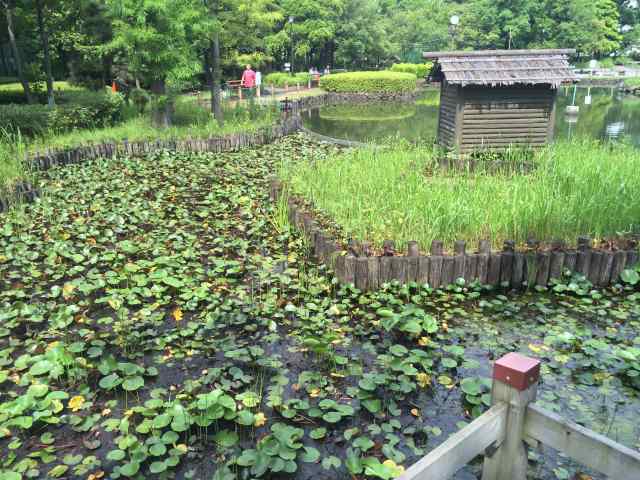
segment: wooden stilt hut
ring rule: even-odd
[[[429,52],[423,54],[425,59],[435,60],[431,78],[441,82],[441,98],[438,128],[438,143],[445,148],[464,154],[481,149],[500,150],[509,146],[530,147],[539,147],[553,139],[555,120],[555,102],[558,87],[563,83],[572,82],[576,79],[568,63],[567,55],[572,54],[575,50],[512,50]]]

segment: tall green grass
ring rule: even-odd
[[[227,105],[224,112],[225,120],[224,126],[220,127],[206,108],[187,98],[182,98],[176,103],[172,127],[160,129],[153,125],[149,113],[129,118],[122,123],[112,127],[87,130],[79,130],[57,135],[48,135],[33,140],[28,147],[30,151],[41,150],[45,148],[66,148],[91,143],[119,142],[124,140],[135,141],[181,138],[205,138],[244,131],[252,131],[272,124],[276,117],[277,112],[274,105],[239,105],[235,106]]]
[[[0,127],[0,197],[4,197],[10,194],[15,183],[20,180],[26,180],[29,176],[29,172],[24,162],[26,147],[24,141],[19,133],[13,133]]]
[[[535,165],[525,173],[515,173],[509,169],[481,168],[475,171],[443,168],[436,151],[429,147],[419,148],[404,146],[380,149],[365,148],[338,155],[325,160],[283,164],[281,174],[290,182],[294,192],[302,194],[313,201],[317,207],[331,216],[345,229],[345,233],[380,244],[385,239],[392,239],[403,245],[410,240],[417,240],[425,249],[434,238],[450,243],[459,238],[473,242],[487,238],[498,244],[508,238],[521,242],[531,237],[543,240],[562,239],[573,244],[578,235],[587,234],[600,238],[623,232],[638,231],[640,220],[640,152],[629,145],[604,144],[591,140],[577,140],[570,143],[558,143],[536,153],[533,159],[513,153],[511,161]]]

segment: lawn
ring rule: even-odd
[[[309,260],[307,244],[289,227],[280,209],[268,201],[268,180],[281,162],[296,158],[333,156],[335,148],[294,136],[269,146],[234,153],[191,155],[162,152],[139,159],[120,158],[54,169],[36,175],[45,186],[43,199],[0,215],[0,479],[30,478],[164,478],[229,480],[247,478],[391,479],[487,408],[490,362],[510,350],[541,358],[544,364],[538,403],[634,448],[639,447],[640,293],[632,286],[598,291],[581,284],[559,285],[554,292],[516,295],[463,287],[434,291],[426,286],[388,286],[379,292],[363,294],[350,287],[337,287],[328,271]],[[529,474],[532,479],[568,478],[584,471],[551,451],[532,451]],[[469,477],[478,474],[481,464],[477,461],[462,472]]]
[[[531,237],[546,241],[558,238],[573,244],[579,235],[589,234],[598,239],[614,236],[619,233],[638,233],[640,213],[640,178],[636,173],[640,167],[640,152],[628,145],[601,144],[590,140],[577,140],[570,143],[560,142],[528,158],[528,152],[513,152],[505,163],[527,167],[515,173],[511,167],[496,171],[482,167],[483,162],[477,162],[475,171],[466,167],[446,168],[437,159],[443,156],[430,146],[415,147],[395,144],[384,148],[371,148],[336,154],[326,160],[284,163],[280,173],[291,185],[293,191],[311,200],[318,209],[332,218],[343,228],[345,236],[372,241],[379,247],[385,239],[395,240],[401,246],[414,239],[427,248],[435,238],[444,241],[450,246],[459,238],[476,244],[479,239],[491,239],[497,247],[507,238],[522,242]]]

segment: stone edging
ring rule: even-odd
[[[334,270],[337,278],[342,284],[353,284],[359,289],[365,291],[376,290],[385,283],[396,280],[402,284],[413,282],[428,284],[434,288],[446,287],[462,277],[467,284],[477,280],[483,285],[519,289],[529,285],[547,286],[552,279],[560,279],[565,270],[582,274],[595,286],[606,286],[617,283],[624,269],[636,265],[640,259],[637,248],[618,250],[594,249],[590,237],[578,237],[578,249],[567,249],[558,241],[548,250],[540,250],[535,243],[529,251],[515,251],[515,242],[506,241],[502,251],[492,251],[489,241],[480,241],[477,252],[469,253],[466,249],[466,241],[455,241],[453,256],[445,254],[443,242],[434,239],[428,256],[420,255],[418,242],[408,242],[407,255],[396,255],[393,243],[389,241],[385,242],[385,256],[371,256],[366,245],[355,243],[346,249],[321,226],[299,200],[288,197],[289,221],[307,237],[317,259]],[[281,197],[284,187],[280,180],[272,180],[270,187],[270,199],[275,202]]]
[[[265,127],[254,132],[243,132],[204,139],[164,140],[131,142],[127,141],[83,146],[67,149],[48,150],[42,153],[38,152],[27,157],[26,162],[29,168],[36,170],[47,170],[53,167],[80,163],[105,157],[113,157],[118,155],[139,156],[163,149],[182,152],[207,152],[218,153],[236,151],[242,148],[264,145],[272,142],[277,139],[299,131],[302,125],[300,117],[296,115],[284,119],[283,121],[269,127]],[[32,202],[40,194],[28,181],[17,184],[12,195],[5,199],[0,198],[0,213],[7,211],[12,203],[22,201]]]

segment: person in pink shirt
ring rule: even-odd
[[[252,70],[251,65],[246,65],[246,68],[242,76],[241,83],[243,88],[249,89],[251,95],[256,85],[256,73]]]

